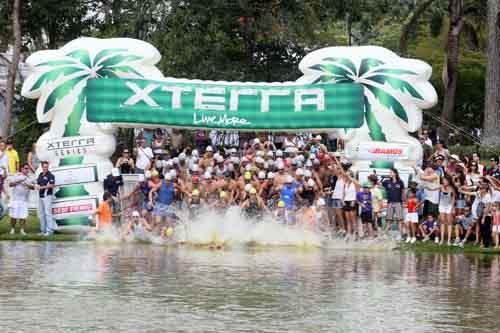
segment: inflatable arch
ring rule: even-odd
[[[37,118],[40,123],[50,122],[50,129],[40,137],[37,143],[37,153],[40,159],[49,161],[57,180],[58,188],[53,210],[57,223],[62,226],[89,224],[88,214],[95,206],[102,192],[102,181],[112,168],[110,157],[116,148],[115,131],[120,127],[169,127],[235,130],[298,131],[333,131],[346,141],[346,153],[356,169],[385,168],[393,164],[398,168],[411,168],[422,158],[421,145],[409,133],[419,129],[422,122],[422,110],[434,106],[437,101],[436,91],[429,82],[432,70],[428,64],[418,60],[401,58],[387,49],[372,46],[352,47],[329,47],[314,51],[304,57],[299,66],[303,76],[294,82],[264,83],[208,81],[165,78],[155,66],[161,57],[156,48],[144,41],[122,38],[106,39],[80,38],[70,42],[60,49],[35,52],[26,60],[31,72],[22,86],[22,96],[37,99]]]

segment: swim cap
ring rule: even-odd
[[[266,175],[264,171],[260,171],[258,174],[258,178],[261,179],[265,179]]]
[[[257,193],[256,189],[252,187],[249,192],[251,194],[256,194]]]
[[[158,171],[157,170],[153,170],[151,173],[151,176],[154,177],[158,177],[159,175]]]
[[[169,227],[165,230],[165,236],[169,237],[172,236],[173,232],[173,228]]]
[[[221,199],[227,198],[227,194],[228,195],[226,191],[220,191],[219,196]]]
[[[286,181],[284,182],[289,183],[293,183],[293,179],[294,180],[292,176],[288,175],[286,178]]]
[[[198,189],[194,189],[192,192],[192,196],[199,196],[199,194],[200,194]]]
[[[135,209],[132,213],[132,217],[140,217],[140,215],[138,211],[136,210]]]
[[[245,191],[248,192],[253,188],[251,184],[246,184],[244,188]]]
[[[244,173],[244,179],[247,180],[251,180],[252,176],[251,172],[248,171]]]
[[[278,203],[278,207],[280,208],[284,208],[285,206],[285,202],[282,200],[281,199]]]
[[[315,183],[313,179],[309,179],[307,182],[307,186],[312,187],[314,187]]]

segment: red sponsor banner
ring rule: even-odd
[[[89,203],[89,204],[72,205],[66,206],[53,207],[51,212],[55,215],[84,212],[90,212],[94,210],[93,205]]]

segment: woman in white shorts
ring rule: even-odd
[[[442,245],[444,241],[445,228],[447,228],[448,247],[452,245],[451,240],[452,234],[453,220],[455,205],[456,195],[456,191],[450,178],[447,174],[442,178],[441,185],[439,201],[439,216],[441,227],[441,232],[442,238],[440,244]]]

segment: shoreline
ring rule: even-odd
[[[74,242],[78,241],[83,242],[92,242],[88,240],[85,240],[82,234],[56,234],[48,236],[39,235],[39,228],[38,219],[35,214],[30,214],[27,220],[26,227],[27,235],[24,236],[19,233],[19,224],[16,228],[16,232],[13,236],[9,233],[10,227],[7,216],[0,220],[0,241],[27,241]],[[464,254],[479,254],[500,255],[500,248],[496,249],[494,247],[486,248],[481,248],[470,243],[466,244],[463,249],[455,246],[439,245],[429,242],[426,243],[418,242],[414,244],[408,244],[400,242],[392,251],[423,253],[441,253]]]
[[[455,246],[439,245],[432,243],[423,243],[410,244],[400,243],[392,251],[406,252],[423,253],[448,254],[477,254],[500,255],[500,248],[496,248],[492,247],[488,248],[480,248],[479,246],[475,246],[471,244],[466,244],[463,249]],[[90,240],[85,240],[81,234],[56,234],[49,236],[45,236],[34,233],[29,233],[24,236],[17,233],[13,235],[6,233],[0,233],[0,242],[19,241],[56,242],[93,242]]]

